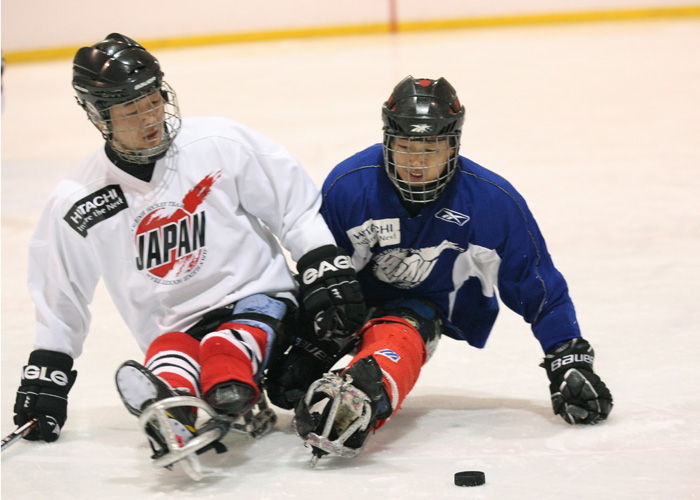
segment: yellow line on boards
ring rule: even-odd
[[[651,19],[700,17],[700,5],[696,6],[659,8],[570,12],[534,14],[492,17],[472,18],[409,22],[400,23],[399,31],[439,30],[490,27],[514,26],[548,24],[582,23],[591,22],[636,20]]]
[[[637,9],[552,13],[421,21],[411,21],[399,22],[395,28],[397,33],[422,31],[532,25],[651,19],[700,17],[700,5],[692,6]],[[149,50],[196,47],[211,45],[288,39],[312,38],[372,34],[390,33],[392,29],[389,22],[385,23],[252,32],[222,34],[139,41]],[[9,52],[3,54],[7,64],[26,62],[42,61],[65,58],[72,58],[80,47],[73,46]]]
[[[138,40],[146,49],[151,50],[174,48],[187,48],[211,45],[304,38],[316,38],[338,36],[384,33],[389,33],[389,25],[381,24],[356,25],[310,28],[303,29],[248,32],[195,36],[164,39]],[[63,58],[72,58],[80,47],[75,46],[11,52],[4,53],[6,63],[32,62]],[[99,40],[87,42],[93,43]]]

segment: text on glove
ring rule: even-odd
[[[303,284],[308,285],[323,277],[326,272],[336,272],[342,269],[351,269],[352,265],[349,256],[343,255],[339,255],[334,258],[332,262],[322,261],[317,269],[311,268],[305,270],[302,276]]]
[[[573,363],[578,362],[583,362],[592,365],[594,361],[594,356],[589,354],[570,354],[553,360],[551,366],[551,370],[555,371],[563,366]]]
[[[67,386],[69,382],[68,377],[64,372],[57,370],[52,370],[47,367],[40,367],[32,365],[26,365],[22,374],[24,379],[33,380],[40,380],[54,383],[59,386]]]

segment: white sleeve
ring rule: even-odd
[[[63,219],[63,215],[51,201],[45,209],[30,242],[28,277],[29,290],[36,307],[36,316],[37,326],[35,348],[52,350],[66,353],[75,359],[81,354],[83,345],[89,329],[91,317],[88,307],[100,276],[99,269],[88,241],[73,230]]]
[[[251,151],[251,156],[245,166],[239,182],[239,192],[242,205],[250,213],[261,219],[279,239],[281,243],[291,254],[294,261],[298,261],[304,254],[318,247],[330,244],[335,245],[334,238],[320,213],[321,193],[299,162],[283,146],[275,145],[271,152]]]

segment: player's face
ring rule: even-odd
[[[421,186],[435,181],[442,175],[446,168],[449,160],[455,152],[455,148],[449,146],[449,141],[446,137],[406,138],[394,137],[391,142],[392,154],[397,173],[402,180],[411,186]]]
[[[128,151],[141,150],[152,148],[158,145],[163,140],[164,122],[164,100],[159,90],[155,92],[136,100],[110,107],[111,119],[110,129],[112,133],[113,144],[116,148]]]

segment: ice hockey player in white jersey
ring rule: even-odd
[[[351,336],[365,321],[365,308],[354,271],[320,215],[321,194],[295,158],[286,149],[241,124],[225,118],[181,118],[175,93],[165,81],[158,60],[132,39],[115,32],[93,46],[81,48],[74,58],[72,83],[81,107],[106,141],[104,147],[94,152],[52,192],[30,243],[29,288],[37,310],[36,345],[23,374],[15,405],[15,423],[20,425],[34,418],[38,423],[26,439],[56,441],[67,417],[67,396],[77,376],[72,364],[80,354],[91,324],[89,308],[97,282],[102,278],[117,308],[145,355],[144,364],[129,361],[116,372],[117,388],[128,409],[142,419],[160,465],[167,466],[220,439],[232,419],[245,414],[261,399],[260,381],[271,357],[285,348],[285,328],[295,329],[298,288],[275,235],[297,263],[298,272],[311,276],[301,284],[301,303],[319,332]],[[204,432],[194,426],[197,407],[219,416]]]
[[[314,460],[326,454],[356,456],[370,432],[382,426],[396,412],[418,378],[423,364],[429,359],[441,334],[483,348],[498,314],[497,288],[502,302],[525,319],[545,353],[543,365],[549,378],[553,411],[570,424],[593,424],[607,418],[613,404],[608,388],[593,371],[594,351],[581,335],[567,284],[553,264],[539,229],[522,196],[504,179],[458,154],[465,112],[453,87],[444,79],[418,79],[408,76],[397,85],[382,109],[384,140],[337,165],[324,182],[322,212],[339,245],[351,255],[372,318],[363,328],[354,358],[341,372],[320,376],[339,358],[319,356],[328,346],[313,339],[298,341],[275,369],[278,374],[269,387],[270,398],[279,406],[296,407],[295,427],[300,436],[313,447]]]

